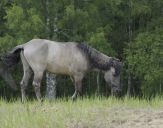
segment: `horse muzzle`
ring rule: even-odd
[[[112,95],[115,96],[119,96],[117,97],[121,96],[122,92],[122,89],[116,86],[117,85],[112,85],[111,92]]]

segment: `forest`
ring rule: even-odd
[[[126,95],[136,97],[145,97],[150,98],[158,95],[163,96],[163,19],[163,0],[0,0],[0,56],[6,55],[11,49],[17,45],[25,43],[32,39],[37,38],[46,39],[63,42],[84,42],[101,52],[109,56],[119,58],[123,65],[123,69],[121,73],[121,81],[123,89],[123,95]],[[85,96],[91,96],[98,95],[106,97],[110,95],[110,89],[105,83],[102,72],[90,72],[85,77],[83,81],[83,92]],[[73,95],[74,88],[73,84],[69,76],[56,75],[56,81],[57,97],[65,97]],[[0,97],[8,98],[20,96],[20,91],[14,92],[0,76]],[[19,83],[20,83],[23,73],[22,65],[20,62],[12,72],[12,74],[19,89],[20,87]],[[41,85],[43,96],[45,95],[46,85],[46,77]],[[32,97],[34,96],[34,90],[32,86],[29,86],[28,95]]]

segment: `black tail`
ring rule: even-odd
[[[6,55],[7,56],[2,57],[2,60],[4,64],[7,69],[11,69],[13,67],[19,62],[20,58],[20,53],[22,49],[23,51],[23,49],[22,45],[18,45],[20,46],[15,47],[11,52]]]

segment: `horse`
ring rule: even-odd
[[[72,78],[73,78],[75,88],[75,92],[72,96],[72,100],[76,99],[77,95],[81,95],[82,91],[82,80],[86,72],[91,70],[96,71],[100,71],[104,72],[104,78],[106,82],[111,84],[111,91],[113,94],[117,94],[121,91],[120,80],[120,75],[122,64],[118,59],[111,57],[108,56],[87,45],[86,43],[66,42],[59,42],[43,39],[32,39],[32,40],[24,44],[20,45],[17,46],[10,51],[6,56],[5,63],[7,63],[9,68],[16,64],[21,60],[23,65],[24,73],[23,77],[20,83],[21,88],[22,100],[23,102],[25,99],[25,95],[26,97],[25,91],[32,73],[33,71],[34,76],[32,85],[34,86],[35,93],[38,100],[42,100],[41,97],[40,89],[42,77],[43,77],[43,73],[46,71],[57,74],[61,74],[68,75]]]
[[[3,56],[1,56],[0,59],[0,75],[2,79],[4,79],[5,82],[15,91],[17,91],[17,87],[15,81],[12,76],[11,74],[11,70],[8,70],[7,66],[6,68],[6,65],[3,60]]]

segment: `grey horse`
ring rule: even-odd
[[[30,77],[32,72],[34,73],[33,83],[32,83],[35,89],[36,96],[38,100],[41,100],[40,88],[43,75],[44,71],[48,71],[52,73],[59,74],[63,74],[71,76],[73,79],[75,87],[75,91],[72,97],[73,100],[76,99],[77,95],[82,93],[82,80],[86,72],[91,70],[100,71],[104,72],[104,77],[106,82],[111,84],[112,92],[112,93],[116,94],[121,91],[120,82],[121,62],[117,59],[110,57],[107,56],[93,48],[92,48],[84,43],[66,42],[58,42],[42,39],[34,39],[24,44],[16,46],[6,57],[6,63],[8,63],[8,67],[12,67],[12,65],[14,65],[21,59],[23,65],[24,73],[22,80],[20,83],[21,87],[22,99],[23,102],[25,98],[25,91],[27,87],[28,83]]]
[[[3,57],[0,57],[0,75],[3,80],[4,78],[4,80],[12,89],[16,91],[17,89],[17,87],[15,81],[12,76],[11,73],[11,72],[7,66],[6,67],[7,64],[3,61]]]

